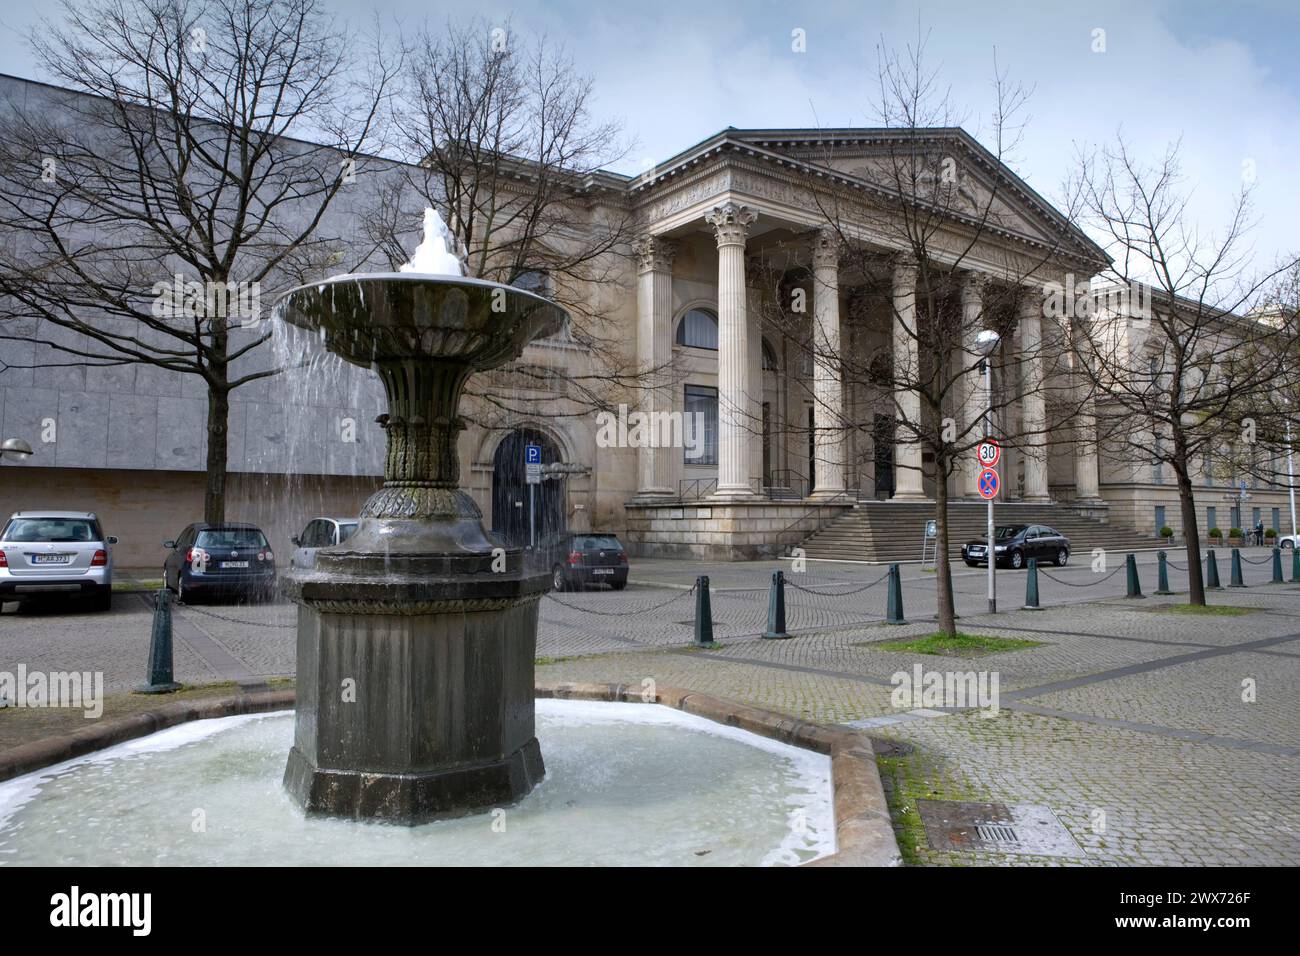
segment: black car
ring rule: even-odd
[[[1039,564],[1049,562],[1062,567],[1068,562],[1070,551],[1069,539],[1056,530],[1044,525],[1020,525],[995,526],[995,557],[997,565],[1017,569],[1025,567],[1030,558],[1036,559]],[[968,566],[986,566],[988,561],[986,536],[982,536],[963,545],[961,550],[962,558]]]
[[[195,523],[186,527],[175,540],[165,541],[163,546],[172,550],[164,562],[164,585],[176,592],[178,600],[192,603],[196,598],[211,596],[238,597],[266,600],[274,596],[276,587],[274,555],[263,532],[254,525],[242,523],[219,524]]]
[[[552,575],[552,587],[558,591],[593,584],[607,583],[616,591],[626,588],[629,567],[628,554],[615,535],[604,533],[563,533],[550,536],[540,542],[534,560],[547,563]]]

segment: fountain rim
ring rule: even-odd
[[[543,296],[508,284],[476,277],[429,273],[403,272],[366,272],[341,274],[314,282],[301,283],[286,290],[277,297],[277,305],[281,304],[293,294],[299,292],[321,292],[325,286],[340,284],[351,284],[381,282],[399,282],[417,284],[476,287],[487,290],[503,289],[510,295],[534,301],[537,305],[559,310],[567,320],[571,317],[568,309],[556,302]]]

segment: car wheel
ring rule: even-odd
[[[1059,548],[1055,558],[1055,563],[1058,567],[1062,567],[1067,564],[1069,556],[1069,552],[1066,547]]]
[[[627,581],[613,581],[609,583],[613,590],[620,591],[626,587]]]
[[[177,603],[186,603],[186,594],[182,575],[178,573],[176,588],[176,599]]]
[[[552,575],[552,586],[554,591],[566,591],[566,582],[562,568],[558,564],[553,568]]]
[[[1013,550],[1009,557],[1010,568],[1018,570],[1023,566],[1023,555],[1021,551],[1017,550]]]
[[[1281,543],[1280,547],[1284,549],[1294,547],[1294,543],[1289,540],[1285,540]]]

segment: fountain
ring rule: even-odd
[[[534,672],[538,603],[550,578],[526,570],[521,549],[500,549],[485,534],[476,502],[459,487],[457,437],[464,424],[457,411],[469,375],[517,359],[529,341],[560,331],[568,313],[542,297],[502,284],[464,277],[438,213],[426,211],[425,236],[410,265],[396,273],[348,274],[287,291],[275,307],[279,318],[319,334],[327,351],[378,373],[388,398],[388,412],[377,419],[388,435],[384,485],[364,504],[357,530],[344,544],[319,551],[314,569],[285,574],[286,593],[298,604],[296,722],[284,780],[290,795],[310,813],[415,824],[513,802],[529,792],[545,773],[535,733]]]

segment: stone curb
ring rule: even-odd
[[[294,691],[275,691],[163,704],[156,709],[131,716],[101,721],[80,730],[27,743],[0,752],[0,782],[189,721],[285,709],[294,706]]]
[[[857,733],[841,731],[704,694],[662,686],[650,698],[637,687],[622,684],[542,682],[534,686],[538,698],[599,700],[659,704],[831,756],[837,853],[808,865],[819,866],[899,866],[901,859],[879,777],[870,739]],[[81,730],[25,744],[0,752],[0,782],[189,721],[288,709],[295,704],[295,692],[287,690],[164,704],[152,711],[101,722]]]
[[[636,685],[606,683],[537,682],[536,697],[543,698],[597,700],[643,703],[657,703],[793,745],[831,756],[837,852],[807,865],[814,866],[900,866],[902,862],[870,739],[858,733],[834,729],[708,695],[670,687],[657,687],[652,697]]]

